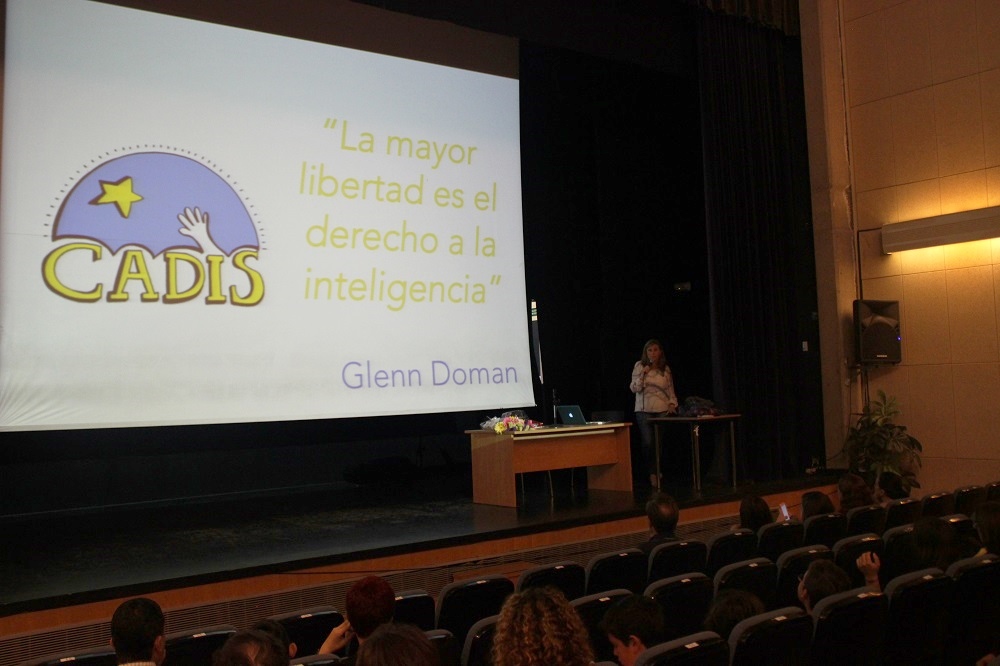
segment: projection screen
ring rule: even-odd
[[[0,187],[0,430],[14,430],[331,418],[517,407],[533,404],[524,289],[517,80],[82,0],[8,0]]]

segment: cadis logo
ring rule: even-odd
[[[137,295],[139,302],[183,303],[204,295],[205,304],[257,305],[264,298],[264,278],[255,268],[261,247],[252,215],[232,185],[206,165],[185,155],[153,151],[137,152],[101,161],[83,175],[62,201],[53,225],[52,241],[58,244],[43,260],[42,273],[46,285],[57,295],[77,302],[126,302]]]

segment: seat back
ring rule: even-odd
[[[915,546],[913,540],[914,525],[910,524],[905,524],[888,529],[883,535],[883,552],[880,557],[881,561],[879,576],[883,586],[896,577],[913,572],[921,568],[915,561]]]
[[[111,645],[50,655],[28,662],[23,666],[60,666],[64,665],[71,666],[117,666],[117,660],[115,652]]]
[[[521,573],[516,584],[516,590],[519,592],[532,587],[539,587],[552,586],[561,590],[568,600],[579,598],[585,594],[586,586],[586,571],[582,565],[572,561],[565,561],[552,564],[542,565],[530,568]]]
[[[216,625],[189,631],[172,632],[166,636],[166,656],[163,662],[163,666],[211,666],[213,654],[225,643],[228,638],[236,633],[236,628],[231,625]]]
[[[823,544],[816,544],[788,551],[781,555],[776,563],[777,577],[774,604],[778,607],[798,606],[799,602],[797,590],[800,577],[804,575],[810,564],[816,559],[833,559],[833,552]]]
[[[590,559],[586,567],[586,594],[597,594],[608,590],[624,588],[638,594],[646,587],[647,564],[647,557],[640,549],[631,548],[598,555]]]
[[[735,531],[722,533],[712,536],[707,544],[707,556],[705,570],[706,576],[713,577],[723,567],[729,564],[750,559],[755,556],[757,547],[757,535],[749,529],[740,529]]]
[[[986,484],[986,501],[996,501],[1000,500],[1000,480]]]
[[[885,517],[886,510],[881,506],[876,504],[872,505],[852,508],[847,513],[847,536],[851,536],[863,534],[872,533],[879,535],[884,531]]]
[[[971,664],[996,648],[997,629],[1000,625],[1000,556],[988,554],[957,561],[948,567],[947,573],[955,582],[950,611],[946,663],[957,664]]]
[[[955,499],[954,493],[949,491],[940,491],[924,496],[921,500],[922,507],[921,514],[922,517],[941,517],[954,513]]]
[[[758,541],[757,550],[757,555],[776,562],[782,553],[803,546],[804,526],[799,520],[787,520],[787,521],[772,523],[762,526],[758,531],[757,537]]]
[[[959,557],[970,557],[976,554],[982,546],[982,542],[980,538],[979,533],[973,520],[968,515],[956,513],[954,514],[943,516],[940,519],[951,525],[954,529],[955,536],[959,545],[959,550],[963,552]]]
[[[693,634],[651,647],[639,654],[633,666],[665,666],[681,664],[688,666],[729,666],[729,644],[716,633],[707,631]]]
[[[846,519],[844,515],[839,513],[829,513],[809,517],[804,522],[804,530],[803,545],[821,544],[832,550],[835,543],[846,536]]]
[[[435,629],[424,632],[428,639],[437,651],[440,662],[440,666],[460,666],[460,649],[454,636],[450,631],[441,629]]]
[[[783,607],[783,608],[743,620],[734,627],[728,639],[732,666],[753,666],[760,665],[795,666],[808,663],[813,633],[813,622],[811,617],[798,607]]]
[[[913,498],[904,498],[890,501],[886,508],[886,516],[883,533],[891,529],[902,525],[911,524],[920,518],[922,507],[921,501]]]
[[[714,577],[714,595],[718,595],[722,590],[737,589],[752,593],[759,598],[766,608],[773,608],[777,573],[776,565],[771,561],[765,558],[754,558],[746,561],[732,564],[721,568]]]
[[[865,584],[864,575],[856,566],[856,561],[863,552],[873,552],[881,558],[883,554],[883,542],[881,538],[873,533],[845,537],[835,545],[833,551],[835,563],[848,574],[854,586],[859,587]]]
[[[889,664],[923,664],[929,666],[943,662],[948,625],[948,616],[954,588],[954,580],[938,569],[932,568],[905,574],[892,579],[885,589],[888,607],[885,653],[885,661]]]
[[[288,633],[290,641],[296,643],[299,654],[308,655],[316,654],[328,636],[331,630],[344,622],[344,616],[332,606],[318,606],[298,611],[277,615],[270,618],[282,624]]]
[[[628,590],[623,588],[619,588],[596,594],[585,596],[570,602],[576,610],[587,629],[593,650],[595,661],[615,659],[613,649],[604,632],[600,630],[600,623],[608,609],[623,599],[633,594]]]
[[[347,663],[346,658],[331,654],[313,654],[315,655],[297,656],[289,661],[289,666],[330,666],[338,664]]]
[[[426,632],[435,628],[435,600],[427,591],[420,589],[401,591],[395,595],[394,622],[414,625]]]
[[[713,580],[701,573],[695,572],[665,579],[652,583],[643,593],[658,603],[664,614],[666,632],[665,639],[669,640],[700,631],[712,601],[714,592]]]
[[[465,638],[461,656],[461,666],[492,666],[492,652],[493,640],[498,616],[494,615],[478,621],[470,629]]]
[[[436,628],[449,630],[453,636],[465,637],[472,626],[481,619],[498,614],[505,600],[514,590],[514,584],[507,578],[501,575],[489,575],[473,579],[458,581],[448,584],[440,591],[437,606]]]
[[[685,540],[664,543],[657,546],[650,552],[647,573],[647,585],[659,580],[691,572],[702,572],[705,566],[707,557],[707,546],[704,542],[697,540]]]
[[[825,597],[812,609],[815,624],[810,663],[816,666],[852,664],[881,664],[882,660],[887,610],[885,596],[864,587]]]
[[[978,485],[971,485],[959,488],[954,491],[955,499],[954,512],[958,514],[963,514],[967,516],[973,516],[977,507],[987,499],[987,490],[984,486]]]

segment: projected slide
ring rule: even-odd
[[[8,0],[0,205],[0,430],[327,418],[516,407],[532,404],[522,243],[517,80],[78,0]]]

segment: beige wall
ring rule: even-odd
[[[853,348],[846,323],[854,297],[900,301],[903,363],[871,372],[871,394],[880,388],[897,397],[903,412],[899,419],[925,445],[922,485],[925,492],[1000,479],[1000,239],[882,255],[878,230],[883,224],[1000,204],[1000,0],[802,0],[803,37],[819,281],[825,390],[834,386],[837,401],[825,396],[828,454],[839,452],[850,411],[860,410],[858,376],[848,366]],[[840,194],[851,204],[844,211],[830,205]],[[857,241],[857,250],[843,247],[845,235]],[[845,396],[851,409],[837,411]],[[824,314],[824,299],[834,304]],[[851,280],[842,276],[850,265]]]

